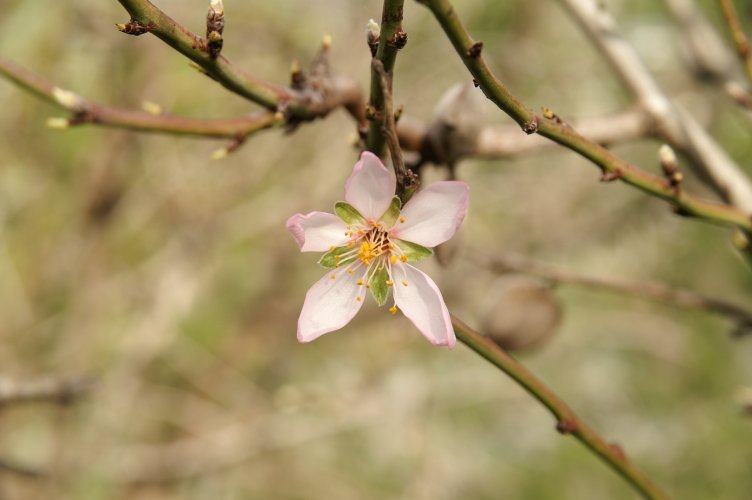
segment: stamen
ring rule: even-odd
[[[356,284],[360,286],[364,285],[363,284],[363,279],[361,279],[357,281]]]
[[[401,255],[403,256],[400,256],[400,261],[403,262],[407,262],[408,259],[407,258],[405,255]]]
[[[336,275],[332,274],[334,275],[332,275],[329,277],[333,280],[336,279]]]
[[[334,246],[330,246],[329,249],[331,251],[332,251],[336,248]]]
[[[393,286],[394,284],[394,282],[390,280],[388,280],[385,282],[387,286]]]
[[[390,256],[390,260],[392,264],[396,263],[397,259],[397,256],[393,254]]]
[[[405,218],[404,217],[400,217],[399,220],[400,223],[404,223],[405,222]]]
[[[408,286],[408,282],[403,280],[402,282],[401,282],[403,286]]]
[[[396,306],[392,306],[394,307],[389,308],[389,312],[394,315],[397,313],[398,309]]]
[[[356,300],[359,302],[363,301],[362,300],[362,298],[358,296],[357,298],[356,296]]]
[[[352,269],[348,269],[348,274],[352,275],[354,274],[354,270]]]

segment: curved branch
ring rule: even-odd
[[[571,434],[619,474],[647,499],[668,499],[667,495],[656,486],[644,473],[628,460],[621,447],[607,442],[594,430],[582,421],[556,394],[534,375],[488,338],[483,336],[466,325],[456,317],[452,316],[452,322],[457,338],[470,348],[507,374],[533,397],[546,407],[557,420],[557,430],[564,434]]]
[[[512,118],[528,133],[537,133],[580,154],[598,166],[608,179],[617,179],[673,204],[679,214],[696,217],[718,225],[735,226],[747,232],[752,232],[752,221],[747,214],[731,206],[708,201],[674,190],[667,181],[621,159],[603,147],[589,140],[554,116],[544,119],[538,116],[523,105],[493,74],[481,54],[482,45],[472,39],[448,0],[418,0],[430,9],[442,27],[463,62],[487,97]]]

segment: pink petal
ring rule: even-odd
[[[365,287],[356,284],[361,274],[351,275],[341,268],[330,271],[317,282],[308,290],[298,322],[297,338],[301,342],[309,342],[324,334],[341,328],[348,324],[362,306],[366,291]],[[330,276],[336,276],[333,280]]]
[[[450,317],[440,291],[432,279],[419,270],[407,264],[399,264],[393,267],[394,295],[397,306],[404,314],[433,345],[447,345],[450,349],[454,347],[456,340]]]
[[[360,159],[355,165],[352,173],[345,183],[345,200],[356,208],[366,219],[378,220],[388,208],[395,193],[395,179],[393,173],[385,167],[378,157],[366,150],[361,155]]]
[[[400,214],[400,218],[391,231],[392,235],[400,239],[416,243],[430,248],[438,245],[450,239],[458,229],[465,217],[469,199],[469,187],[466,183],[459,181],[443,181],[432,184],[409,200]]]
[[[331,246],[340,246],[348,242],[348,238],[345,234],[347,228],[344,222],[340,218],[333,214],[322,212],[311,212],[305,215],[297,214],[290,217],[286,223],[286,228],[291,232],[302,252],[315,251],[320,252],[329,250]]]

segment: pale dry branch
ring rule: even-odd
[[[0,376],[0,409],[5,406],[13,404],[36,402],[50,402],[64,404],[71,402],[80,397],[85,395],[94,388],[94,383],[91,378],[83,377],[46,377],[24,378],[13,378],[5,376]]]

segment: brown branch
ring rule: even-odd
[[[375,57],[372,61],[373,70],[377,73],[382,90],[384,119],[383,124],[383,134],[385,138],[389,149],[396,178],[396,194],[405,202],[410,189],[409,182],[412,178],[407,171],[403,158],[397,133],[391,91],[391,87],[389,74],[385,71],[383,63]]]
[[[737,326],[735,333],[740,334],[752,332],[752,311],[727,301],[713,298],[688,290],[676,288],[658,282],[636,282],[583,275],[568,271],[518,255],[503,253],[496,253],[492,256],[483,256],[475,254],[470,258],[473,262],[498,274],[517,273],[538,277],[552,284],[563,284],[603,290],[657,302],[685,309],[706,311],[725,317],[735,322]]]
[[[388,81],[390,90],[393,74],[393,70],[398,50],[404,47],[407,42],[407,35],[402,29],[404,0],[384,0],[383,5],[378,45],[374,58],[382,63],[384,71],[389,75]],[[366,148],[380,157],[384,145],[383,126],[385,118],[384,101],[384,95],[382,89],[381,78],[372,65],[369,106],[368,112],[371,123],[367,131]]]
[[[112,107],[89,101],[69,91],[64,90],[39,76],[7,60],[0,58],[0,73],[20,87],[57,106],[70,112],[71,118],[53,119],[48,124],[59,128],[87,124],[93,124],[139,131],[213,138],[228,138],[240,143],[255,132],[283,123],[284,119],[281,114],[264,111],[253,113],[241,118],[219,119],[202,119],[183,117],[170,114],[158,114]]]

